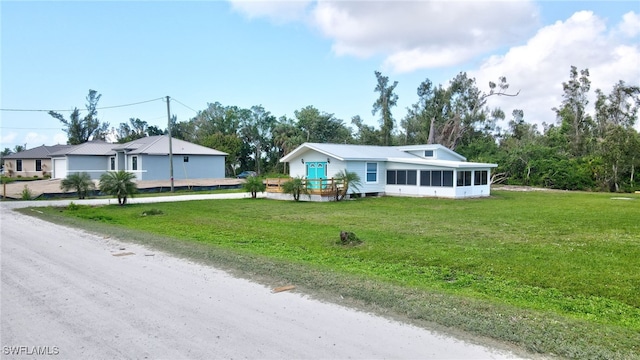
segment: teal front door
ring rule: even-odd
[[[322,180],[327,178],[327,168],[326,170],[327,162],[306,162],[306,170],[308,182],[307,183],[307,188],[312,189],[319,189],[323,187]]]

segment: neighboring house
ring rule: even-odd
[[[5,164],[5,168],[4,175],[11,177],[39,177],[52,176],[52,169],[51,154],[69,147],[71,145],[59,145],[47,146],[43,145],[31,149],[12,154],[7,155],[3,157]]]
[[[134,173],[138,180],[170,180],[169,143],[169,137],[165,135],[141,138],[124,144],[114,144],[101,141],[93,141],[78,145],[52,154],[53,178],[65,178],[68,174],[86,172],[96,179],[108,171],[116,171],[123,170]],[[186,179],[225,178],[225,159],[226,153],[178,139],[172,138],[171,143],[173,158],[173,174],[175,180]]]
[[[109,159],[109,170],[125,170],[135,172],[140,180],[158,180],[169,179],[170,168],[169,157],[169,137],[165,135],[142,138],[114,147],[116,154]],[[172,138],[171,143],[173,158],[173,174],[175,180],[189,179],[225,178],[225,158],[228,154],[217,150],[178,139]]]
[[[498,166],[494,164],[467,162],[465,157],[441,145],[393,146],[395,147],[336,144],[304,143],[279,161],[289,163],[290,176],[307,179],[307,187],[313,192],[319,188],[331,186],[332,179],[339,171],[344,170],[358,174],[361,180],[358,193],[362,195],[419,196],[454,198],[481,197],[490,196],[490,187],[491,169]],[[268,197],[283,198],[279,187],[272,187]],[[314,200],[326,200],[332,197],[319,195]],[[314,181],[310,179],[329,179],[320,181]],[[354,189],[349,189],[351,194],[355,193]]]
[[[102,174],[108,170],[108,158],[114,154],[113,148],[116,144],[106,142],[102,140],[93,140],[78,145],[74,145],[51,154],[52,166],[52,178],[65,178],[70,174],[86,172],[94,179],[98,179]]]

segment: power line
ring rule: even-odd
[[[58,112],[71,112],[76,110],[67,110],[69,109],[62,110],[40,109],[6,109],[2,108],[0,111],[23,112],[51,112],[49,111]],[[132,106],[141,104],[155,101],[164,100],[164,98],[158,98],[134,103],[118,105],[95,108],[99,110],[116,108]],[[84,111],[83,109],[79,111]]]
[[[196,113],[197,113],[199,112],[181,102],[178,100],[174,98],[170,98],[174,101],[191,110],[195,112]]]
[[[39,127],[35,128],[29,127],[9,127],[1,126],[0,129],[22,130],[58,130],[61,128],[45,128]]]

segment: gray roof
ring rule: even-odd
[[[100,156],[116,154],[113,150],[114,144],[110,143],[100,140],[95,140],[87,142],[81,144],[72,146],[68,148],[60,150],[50,154],[51,157],[61,157],[71,155],[91,155]]]
[[[91,141],[81,144],[64,148],[52,153],[45,157],[62,157],[70,155],[93,155],[100,156],[113,155],[118,151],[125,151],[130,154],[167,155],[169,152],[169,137],[165,135],[146,137],[122,144],[115,144],[99,140]],[[178,139],[172,138],[172,153],[178,155],[213,155],[226,156],[226,153]]]
[[[73,146],[71,145],[62,145],[58,144],[58,145],[49,146],[43,145],[30,149],[18,153],[10,154],[3,157],[6,159],[43,159],[50,158],[52,153],[65,150]]]
[[[118,151],[123,150],[127,151],[127,154],[169,155],[169,137],[165,135],[146,137],[113,147],[113,149]],[[172,153],[178,155],[212,155],[225,156],[229,154],[217,150],[178,139],[172,137],[171,141],[172,147]]]

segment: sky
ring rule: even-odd
[[[43,111],[11,111],[16,110],[57,110],[67,118],[74,107],[84,110],[90,88],[101,94],[97,118],[115,128],[134,117],[164,129],[167,124],[166,96],[171,97],[170,110],[181,122],[191,119],[210,102],[249,108],[258,104],[276,116],[294,117],[294,112],[310,105],[351,125],[351,118],[357,114],[369,125],[379,127],[379,114],[373,116],[371,111],[376,98],[376,70],[398,83],[395,91],[399,98],[392,112],[398,126],[409,108],[418,101],[417,88],[425,79],[444,86],[461,71],[476,79],[478,88],[488,93],[488,83],[504,75],[517,97],[489,97],[488,106],[501,108],[510,119],[513,109],[523,109],[525,121],[539,126],[556,123],[554,108],[562,103],[562,82],[568,81],[571,66],[589,70],[592,94],[599,88],[607,95],[618,81],[640,86],[640,2],[634,1],[301,1],[0,1],[1,38],[0,61],[0,149],[24,145],[28,148],[67,142],[60,122]],[[593,113],[593,97],[588,110]]]

